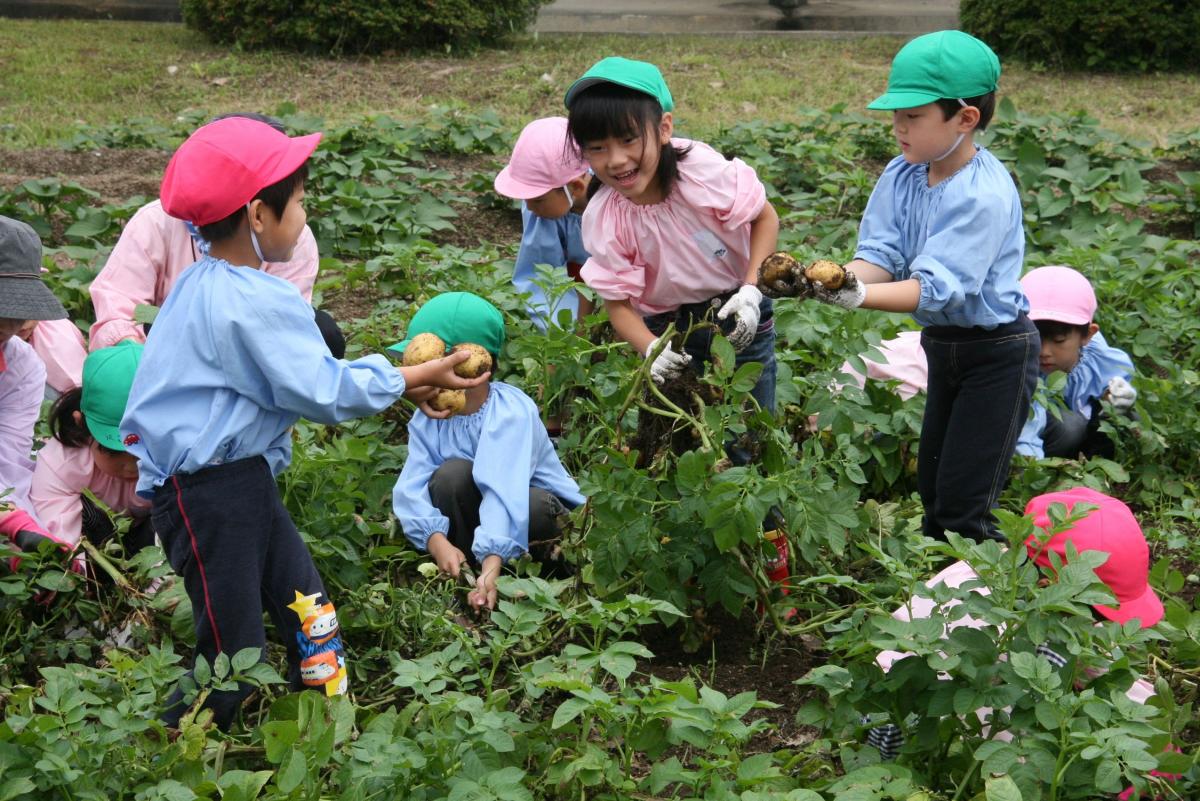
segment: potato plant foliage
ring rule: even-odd
[[[562,546],[578,575],[550,583],[527,561],[501,582],[502,602],[486,624],[461,625],[461,589],[423,573],[390,514],[390,491],[404,459],[406,407],[336,427],[296,426],[294,459],[279,488],[337,603],[351,670],[349,699],[286,694],[277,689],[281,652],[230,654],[197,669],[194,698],[237,678],[262,686],[232,735],[221,735],[200,712],[170,738],[155,719],[159,702],[185,669],[191,634],[190,611],[178,585],[150,596],[146,584],[168,573],[155,549],[127,559],[117,545],[92,555],[105,586],[84,585],[50,554],[31,555],[21,573],[0,578],[0,799],[544,799],[984,799],[991,801],[1104,798],[1130,785],[1184,799],[1197,793],[1195,704],[1200,673],[1200,614],[1194,606],[1200,513],[1195,439],[1200,409],[1200,131],[1178,135],[1164,150],[1118,138],[1082,115],[1029,116],[1003,102],[985,142],[1008,166],[1021,189],[1028,240],[1027,266],[1067,263],[1091,277],[1101,302],[1097,320],[1109,341],[1129,351],[1137,365],[1138,420],[1106,423],[1118,445],[1114,460],[1018,459],[1002,503],[1004,533],[1019,543],[1030,527],[1018,514],[1031,495],[1080,483],[1120,496],[1136,509],[1152,545],[1153,583],[1167,601],[1167,619],[1151,632],[1093,623],[1086,605],[1108,598],[1085,558],[1045,588],[1020,549],[921,538],[914,457],[923,401],[903,402],[884,386],[834,388],[840,368],[912,324],[901,316],[840,311],[792,298],[778,301],[779,412],[774,417],[746,405],[759,368],[735,368],[731,346],[717,336],[711,368],[684,398],[655,388],[640,361],[595,316],[578,329],[535,330],[509,281],[516,242],[470,237],[474,208],[498,204],[487,189],[513,135],[491,116],[433,110],[421,121],[374,117],[328,132],[314,158],[306,202],[323,258],[316,300],[339,316],[353,357],[396,342],[416,306],[439,291],[474,290],[503,309],[510,334],[496,377],[522,387],[565,422],[559,452],[591,501],[570,516]],[[757,167],[782,218],[781,246],[803,261],[848,259],[865,200],[894,147],[884,120],[837,108],[812,112],[799,124],[744,122],[702,138]],[[812,701],[795,711],[806,735],[783,748],[762,748],[765,703],[752,692],[726,693],[694,677],[667,681],[653,673],[652,652],[665,637],[704,649],[719,607],[740,626],[758,626],[766,651],[801,642],[816,666],[803,681]],[[91,321],[87,287],[141,197],[110,205],[74,182],[45,177],[0,192],[0,213],[28,220],[44,236],[54,267],[47,278],[82,326]],[[902,625],[888,614],[949,558],[970,558],[991,595],[940,589],[933,596],[963,601],[960,611]],[[200,117],[166,127],[143,120],[71,133],[65,147],[172,147]],[[766,580],[760,521],[772,505],[783,511],[792,556],[790,594],[781,597]],[[894,763],[862,744],[864,728],[883,720],[903,728],[908,742]],[[1123,692],[1138,674],[1155,684],[1158,695],[1146,706],[1127,701]],[[731,467],[721,447],[732,440],[757,452],[754,466]],[[987,625],[942,639],[943,625],[964,610]],[[465,176],[431,165],[431,157],[478,154]],[[873,660],[883,647],[914,653],[884,676]],[[296,132],[319,129],[321,121],[283,109],[284,122]],[[1036,653],[1048,641],[1068,660],[1059,670]],[[648,419],[663,433],[656,446],[635,435]],[[971,713],[981,706],[999,710],[988,726]],[[1182,775],[1166,788],[1151,769]],[[48,606],[33,599],[43,589],[58,593]],[[547,271],[550,295],[567,288]]]

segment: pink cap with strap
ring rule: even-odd
[[[1088,279],[1075,269],[1058,265],[1035,268],[1019,280],[1023,290],[1030,302],[1029,318],[1034,321],[1041,320],[1053,321],[1075,325],[1091,324],[1097,308],[1096,295]]]
[[[509,162],[495,178],[494,185],[497,193],[507,197],[524,200],[533,199],[564,186],[588,171],[589,165],[580,155],[574,144],[567,139],[567,119],[563,117],[552,117],[535,120],[524,127],[515,145]]]

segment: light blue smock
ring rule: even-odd
[[[1102,397],[1112,379],[1116,376],[1129,380],[1134,372],[1132,360],[1123,350],[1109,345],[1098,331],[1082,349],[1076,366],[1068,373],[1063,392],[1063,402],[1066,408],[1090,418],[1092,412],[1091,401]],[[1044,457],[1043,436],[1047,422],[1048,410],[1035,400],[1031,408],[1031,415],[1020,433],[1016,453],[1039,458]]]
[[[394,403],[406,389],[402,374],[381,354],[350,361],[333,359],[314,321],[312,309],[290,282],[276,276],[207,256],[186,269],[170,292],[149,333],[120,428],[128,450],[139,459],[138,493],[147,498],[174,473],[193,473],[206,467],[262,455],[275,476],[288,466],[291,456],[290,427],[301,417],[328,424],[375,413]]]
[[[901,155],[890,162],[874,188],[860,225],[858,245],[854,257],[882,267],[898,281],[916,277],[921,284],[919,303],[912,317],[922,326],[980,327],[990,329],[1012,321],[1030,308],[1019,283],[1025,244],[1020,201],[1016,186],[1003,164],[985,149],[978,147],[975,157],[952,176],[932,187],[928,185],[929,163],[911,165]]]
[[[531,319],[539,329],[545,330],[548,320],[557,324],[560,311],[570,311],[572,322],[577,318],[579,310],[579,294],[573,290],[563,293],[552,308],[544,290],[534,282],[537,277],[535,265],[546,265],[559,269],[565,274],[567,263],[584,264],[590,257],[584,248],[581,232],[581,215],[571,212],[558,219],[545,219],[534,214],[522,203],[523,232],[513,274],[513,285],[520,293],[529,293],[528,309]]]
[[[507,561],[528,551],[529,488],[542,488],[573,508],[585,501],[576,483],[562,466],[533,400],[517,387],[493,381],[483,406],[474,413],[436,421],[420,413],[414,414],[408,425],[408,454],[393,493],[393,509],[406,537],[417,549],[426,550],[429,537],[435,533],[449,534],[449,521],[431,501],[428,485],[436,469],[449,459],[463,459],[473,462],[472,477],[481,494],[480,524],[474,533],[472,552],[480,562],[492,553]]]

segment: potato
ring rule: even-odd
[[[457,375],[463,378],[476,378],[491,370],[493,363],[491,355],[484,347],[473,343],[461,343],[451,348],[451,355],[463,350],[470,351],[471,357],[455,366],[454,370]]]
[[[833,290],[840,289],[845,282],[847,274],[843,267],[834,262],[827,260],[816,260],[804,270],[805,275],[809,280],[821,283],[826,289]]]
[[[414,366],[446,356],[446,346],[444,341],[433,333],[422,333],[413,337],[404,351],[402,361],[403,366]]]
[[[772,254],[763,261],[759,272],[760,282],[772,285],[780,281],[791,284],[794,275],[793,271],[798,265],[797,260],[788,253],[781,251]]]
[[[456,390],[440,389],[436,395],[429,402],[429,406],[436,411],[451,411],[453,415],[460,412],[466,407],[466,394],[464,390]]]

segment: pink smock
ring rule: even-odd
[[[903,331],[895,338],[882,342],[877,348],[883,357],[883,361],[875,361],[862,356],[867,372],[865,377],[846,361],[839,370],[862,389],[866,378],[883,382],[898,381],[895,391],[902,399],[907,400],[926,390],[928,382],[928,367],[926,357],[920,342],[920,331]]]
[[[28,341],[43,363],[46,369],[46,383],[60,395],[81,385],[83,364],[88,352],[81,330],[69,319],[39,321]]]
[[[82,536],[82,516],[81,495],[86,488],[113,511],[139,517],[150,515],[151,503],[136,495],[136,479],[126,480],[107,475],[96,466],[90,447],[66,447],[56,440],[51,439],[38,451],[29,497],[38,519],[55,540],[77,546]]]
[[[133,321],[135,307],[140,304],[161,306],[181,273],[202,256],[183,221],[171,217],[164,212],[158,199],[140,208],[126,225],[104,267],[91,285],[90,292],[97,319],[89,333],[89,348],[93,351],[112,346],[126,339],[145,342],[142,325]],[[319,260],[315,238],[306,225],[297,243],[291,260],[283,263],[265,263],[262,270],[294,284],[306,301],[310,303]]]
[[[583,281],[605,300],[627,300],[643,316],[672,311],[685,304],[703,301],[744,285],[749,267],[751,223],[759,216],[766,202],[765,188],[753,168],[738,159],[727,160],[706,144],[673,138],[675,148],[691,146],[691,151],[678,163],[679,177],[667,198],[658,204],[638,205],[606,185],[595,194],[583,215],[582,232],[585,249],[592,255],[580,271]]]

